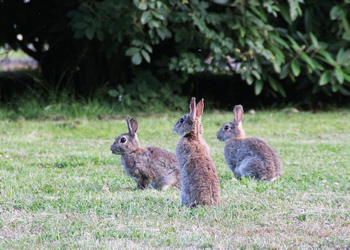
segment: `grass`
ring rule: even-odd
[[[216,139],[215,134],[225,122],[233,120],[233,113],[205,112],[202,120],[205,131],[204,136],[211,149],[211,154],[218,170],[221,184],[222,203],[216,207],[201,207],[195,210],[179,206],[178,191],[173,189],[165,191],[146,190],[140,191],[135,189],[136,185],[123,171],[119,157],[111,154],[109,147],[118,135],[127,131],[124,119],[106,120],[73,116],[64,120],[55,121],[51,120],[37,121],[20,119],[16,121],[4,119],[0,122],[0,249],[111,249],[127,248],[138,249],[163,248],[244,249],[307,249],[314,248],[345,249],[350,247],[350,110],[313,113],[293,113],[278,111],[259,112],[255,115],[246,114],[244,120],[246,134],[264,139],[278,151],[284,163],[283,177],[270,184],[251,180],[237,181],[225,163],[223,155],[224,144]],[[138,136],[143,146],[152,145],[159,146],[173,152],[180,137],[170,132],[180,113],[164,113],[158,115],[138,116],[140,126]]]

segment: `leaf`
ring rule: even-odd
[[[290,17],[289,10],[289,6],[285,4],[280,4],[279,8],[280,10],[280,12],[287,23],[290,25],[292,24],[292,21]]]
[[[263,81],[259,80],[256,80],[255,83],[255,95],[259,95],[261,92],[263,88]]]
[[[153,51],[152,47],[148,44],[144,43],[146,44],[143,44],[144,48],[150,53],[154,52]]]
[[[342,7],[338,5],[337,5],[333,7],[330,12],[330,16],[331,20],[335,20],[338,19],[342,17],[343,13]]]
[[[137,7],[138,9],[142,10],[146,10],[147,8],[147,2],[140,2]]]
[[[350,82],[350,75],[349,75],[345,73],[344,72],[343,70],[343,75],[346,81],[349,82]]]
[[[117,97],[119,94],[117,90],[113,89],[109,90],[108,91],[108,95],[112,97]]]
[[[141,53],[144,59],[145,59],[149,64],[151,60],[149,55],[147,51],[145,50],[141,50]]]
[[[85,34],[88,39],[91,40],[93,39],[95,31],[95,27],[91,26],[86,29],[85,30]]]
[[[336,77],[340,84],[343,84],[344,81],[344,77],[342,69],[340,67],[336,67],[335,72]]]
[[[156,22],[153,18],[153,20],[151,20],[148,24],[151,29],[154,28],[159,28],[160,26],[160,24],[157,20]]]
[[[350,92],[341,86],[340,85],[339,91],[340,93],[346,96],[350,96]]]
[[[316,67],[316,63],[304,52],[301,52],[300,55],[301,59],[305,62],[313,69],[317,68]],[[318,62],[317,64],[319,65]]]
[[[286,95],[285,91],[280,83],[276,82],[279,93],[285,98],[286,98]]]
[[[338,64],[343,65],[350,65],[350,50],[348,50],[344,52],[344,49],[343,48],[338,51],[337,57],[336,59]]]
[[[126,51],[125,55],[128,56],[132,56],[136,54],[137,52],[138,54],[140,49],[135,47],[131,47]]]
[[[337,92],[339,89],[341,85],[336,82],[336,83],[331,85],[332,90],[333,92]]]
[[[315,37],[313,33],[309,32],[311,33],[309,34],[313,45],[314,45],[315,48],[318,48],[319,46],[317,38]]]
[[[239,24],[233,24],[235,25],[231,25],[230,28],[234,30],[242,28],[241,27],[241,25]]]
[[[314,30],[314,21],[316,17],[314,16],[313,9],[309,8],[307,8],[305,9],[304,18],[305,28],[307,32],[312,32],[310,31]]]
[[[346,33],[345,31],[342,37],[344,40],[350,41],[350,31],[346,31]]]
[[[255,70],[252,70],[251,73],[252,74],[256,77],[254,78],[257,78],[259,81],[261,78],[259,72]]]
[[[290,67],[290,63],[286,63],[288,64],[285,64],[282,68],[279,79],[283,79],[287,77],[289,73]]]
[[[138,65],[141,64],[142,60],[141,54],[139,52],[135,54],[132,56],[132,61],[134,65]]]
[[[315,60],[312,60],[313,64],[314,64],[316,69],[323,71],[324,69],[324,67]]]
[[[301,48],[297,42],[291,37],[288,35],[285,36],[288,38],[292,45],[293,49],[297,52],[298,52],[302,49]]]
[[[281,62],[277,60],[275,60],[271,63],[273,63],[273,66],[276,73],[280,73],[281,71]]]
[[[267,33],[270,35],[268,36],[274,39],[274,40],[285,47],[289,49],[290,48],[287,42],[283,40],[280,36],[277,35],[272,32]]]
[[[152,18],[151,11],[144,11],[141,16],[141,22],[143,25],[148,23],[151,19]]]
[[[268,79],[270,85],[273,89],[273,90],[277,92],[278,90],[278,86],[277,88],[278,84],[277,82],[273,77],[269,76]]]
[[[250,85],[252,84],[254,80],[252,76],[250,75],[249,75],[246,80],[247,84]]]
[[[160,28],[156,30],[159,37],[163,40],[166,38],[170,38],[171,37],[171,33],[167,28],[163,27]]]
[[[321,76],[319,80],[319,86],[323,86],[329,82],[331,80],[332,76],[332,72],[329,70],[328,70],[324,72]]]
[[[318,53],[322,55],[323,55],[324,58],[321,58],[326,60],[322,60],[329,64],[333,65],[334,67],[336,64],[336,63],[332,56],[328,51],[324,50],[319,50]]]
[[[156,11],[152,11],[152,14],[157,18],[161,20],[165,20],[165,17],[161,14]]]
[[[137,46],[142,46],[143,44],[143,42],[137,39],[134,39],[131,43],[132,45]]]
[[[295,21],[295,20],[298,16],[302,14],[301,11],[299,4],[299,0],[288,0],[288,1],[290,8],[289,10],[290,14],[291,21]]]
[[[297,76],[295,77],[299,76],[300,72],[300,64],[298,60],[297,59],[293,59],[293,61],[291,63],[291,68],[294,76]]]
[[[77,23],[73,23],[72,27],[76,29],[83,29],[87,27],[89,25],[85,22],[75,22]]]

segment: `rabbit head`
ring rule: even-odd
[[[120,155],[126,154],[130,153],[134,151],[141,146],[140,145],[140,144],[136,133],[138,129],[138,123],[136,118],[133,118],[127,117],[126,120],[129,132],[130,133],[123,134],[117,137],[115,141],[111,146],[111,150],[113,154]]]
[[[196,102],[194,97],[192,97],[190,103],[190,114],[187,114],[180,117],[180,118],[174,126],[173,131],[177,134],[183,137],[190,134],[194,134],[199,135],[203,134],[203,128],[201,124],[201,117],[203,113],[204,105],[204,99],[200,99],[202,100],[196,105]]]
[[[243,109],[242,105],[236,105],[233,110],[234,114],[234,122],[230,122],[226,124],[219,130],[217,134],[217,138],[218,140],[227,142],[233,139],[245,138],[245,133],[243,129],[242,123],[243,115]]]

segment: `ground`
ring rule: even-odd
[[[314,113],[285,111],[265,111],[245,115],[243,123],[247,136],[254,136],[265,140],[277,150],[284,164],[283,176],[273,183],[259,182],[252,180],[237,181],[226,165],[223,154],[224,144],[216,139],[216,133],[224,123],[233,120],[233,113],[205,112],[203,116],[204,137],[211,148],[211,155],[217,167],[221,184],[222,203],[218,206],[189,209],[179,206],[178,190],[157,191],[149,189],[142,191],[136,190],[136,184],[123,171],[119,156],[111,155],[110,146],[117,136],[128,131],[124,118],[111,119],[55,117],[49,116],[40,120],[0,120],[0,249],[113,249],[126,248],[139,249],[162,248],[267,249],[350,248],[350,110]],[[139,128],[138,135],[142,146],[160,146],[174,153],[179,137],[172,133],[172,128],[181,113],[165,113],[157,115],[138,114]]]

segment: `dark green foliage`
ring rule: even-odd
[[[350,67],[350,51],[349,47],[350,35],[348,19],[350,14],[349,0],[336,4],[332,1],[315,1],[291,0],[287,2],[269,1],[228,1],[224,0],[204,1],[169,0],[165,1],[117,1],[108,0],[90,4],[86,2],[80,5],[79,10],[70,12],[68,16],[72,17],[71,25],[77,37],[85,36],[90,39],[96,38],[101,41],[108,57],[115,53],[121,53],[130,57],[133,65],[140,65],[143,61],[158,66],[167,66],[169,71],[179,71],[182,75],[199,74],[204,71],[209,71],[214,74],[240,74],[242,80],[255,85],[255,94],[259,95],[264,89],[272,94],[278,93],[285,98],[287,94],[280,82],[294,81],[295,88],[311,87],[313,94],[321,90],[329,94],[338,91],[344,95],[349,95]],[[164,55],[153,55],[155,51],[159,51],[161,45]],[[112,42],[116,46],[108,46]]]
[[[61,16],[51,21],[49,32],[40,40],[51,42],[48,38],[57,33],[54,27],[65,30],[66,42],[74,45],[74,59],[66,55],[60,73],[71,84],[80,86],[77,91],[84,89],[83,85],[88,83],[87,89],[95,89],[99,86],[107,86],[109,96],[125,100],[124,105],[133,106],[131,100],[137,100],[139,106],[156,102],[177,107],[182,93],[181,84],[189,82],[189,77],[194,78],[204,74],[227,76],[238,74],[246,84],[254,86],[255,95],[259,95],[288,98],[291,93],[306,92],[304,103],[312,95],[322,93],[331,96],[350,96],[350,26],[348,21],[350,17],[350,1],[315,1],[291,0],[287,1],[229,0],[202,1],[198,0],[133,0],[109,0],[97,1],[83,0],[79,2],[71,0],[64,4],[54,1],[47,8],[51,10],[55,7],[60,10]],[[12,33],[12,39],[1,37],[0,43],[8,42],[17,49]],[[0,4],[12,5],[6,0]],[[69,28],[63,25],[69,23]],[[51,78],[49,73],[45,78]]]

